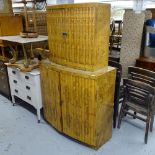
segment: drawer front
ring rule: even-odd
[[[26,102],[30,104],[31,105],[36,108],[35,99],[36,96],[33,95],[29,93],[25,93],[25,97],[24,97]]]
[[[24,87],[23,83],[21,81],[14,77],[10,76],[9,78],[11,90],[13,86],[14,88],[18,87],[20,88]]]
[[[18,87],[13,88],[11,90],[11,94],[16,96],[24,100],[25,94],[25,92],[21,89]]]
[[[35,85],[35,76],[34,76],[30,74],[25,73],[27,74],[23,73],[21,73],[21,75],[22,81],[23,81],[32,85]]]
[[[21,80],[21,75],[20,71],[19,71],[16,69],[8,67],[8,70],[9,78],[11,77],[9,76],[14,77],[19,80]]]
[[[29,94],[35,96],[37,95],[36,92],[37,92],[37,88],[35,86],[28,83],[25,83],[24,90],[26,93],[27,94]],[[39,95],[41,94],[38,94],[38,96]]]
[[[23,83],[28,83],[34,85],[35,85],[35,76],[28,73],[20,72],[19,70],[12,68],[8,67],[8,73],[11,79],[11,77],[14,77],[19,80],[25,82]]]

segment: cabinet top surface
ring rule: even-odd
[[[35,75],[40,75],[40,70],[39,69],[35,69],[30,72],[21,72],[23,73],[32,75],[37,76]],[[20,69],[13,67],[8,66],[8,68],[16,70],[20,72]]]
[[[103,6],[107,5],[105,6],[110,6],[110,4],[106,3],[97,3],[93,2],[95,3],[82,3],[70,4],[66,4],[52,5],[47,6],[47,10],[53,9],[68,8],[76,8],[89,7],[94,7]]]

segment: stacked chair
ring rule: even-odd
[[[115,90],[114,103],[114,107],[113,122],[113,127],[115,128],[116,126],[118,114],[120,101],[121,97],[121,87],[122,89],[121,84],[122,71],[122,67],[121,64],[120,64],[117,62],[109,60],[109,66],[115,67],[117,71],[116,74]]]
[[[144,69],[136,67],[129,67],[128,70],[128,79],[124,79],[123,82],[124,93],[124,97],[120,112],[118,123],[118,128],[120,128],[122,118],[127,115],[127,114],[132,116],[145,122],[146,122],[145,140],[144,138],[145,143],[147,143],[148,137],[148,132],[150,128],[151,133],[153,129],[153,125],[155,110],[155,72],[154,72]],[[141,114],[139,115],[136,114]]]
[[[49,41],[49,48],[50,52],[49,61],[42,61],[41,68],[42,90],[44,98],[44,114],[47,121],[60,132],[71,137],[92,147],[97,149],[111,138],[112,134],[112,123],[114,100],[116,70],[112,67],[108,67],[109,35],[110,27],[109,29],[110,19],[110,5],[101,3],[88,3],[84,4],[70,4],[51,6],[47,7],[47,22]]]

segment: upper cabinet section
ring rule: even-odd
[[[71,4],[59,5],[51,6],[47,7],[47,22],[48,26],[49,46],[51,54],[50,60],[56,63],[84,70],[88,70],[93,71],[100,68],[104,67],[108,65],[108,56],[109,36],[110,14],[110,5],[101,3],[84,3],[80,4]]]

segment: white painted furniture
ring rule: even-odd
[[[42,97],[41,93],[40,78],[40,71],[37,69],[34,70],[30,72],[25,72],[27,73],[22,72],[18,69],[8,66],[7,68],[8,70],[9,80],[11,92],[12,100],[14,106],[15,102],[14,96],[16,96],[25,101],[34,107],[37,111],[38,123],[40,122],[40,111],[42,107]]]

